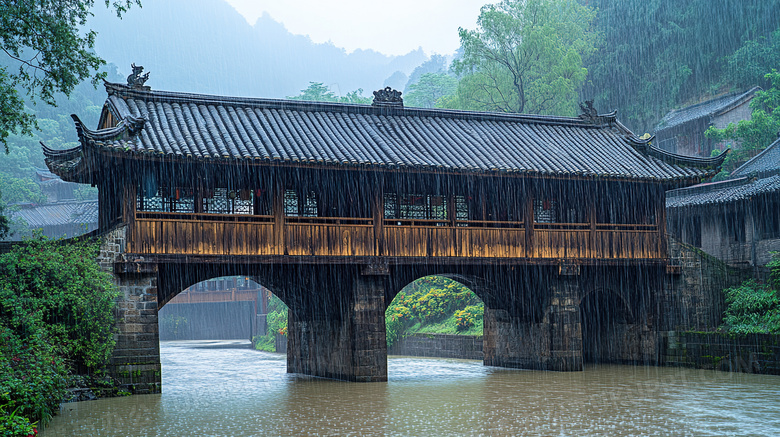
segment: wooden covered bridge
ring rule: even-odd
[[[472,288],[486,302],[484,352],[486,365],[564,370],[580,370],[584,359],[649,361],[646,333],[653,331],[667,257],[665,246],[664,190],[694,184],[714,174],[723,159],[684,158],[658,149],[631,133],[611,114],[599,115],[587,105],[579,118],[405,108],[398,92],[387,89],[376,92],[373,106],[227,97],[153,91],[144,86],[108,84],[108,95],[97,130],[88,129],[74,115],[81,145],[63,152],[44,148],[48,167],[64,179],[99,187],[99,227],[105,233],[101,261],[124,291],[118,314],[119,340],[113,361],[117,374],[134,374],[137,391],[159,389],[158,309],[185,288],[207,278],[237,274],[253,277],[289,305],[288,371],[355,381],[387,380],[384,310],[398,291],[410,281],[431,273],[449,276]],[[606,316],[610,326],[596,325]]]

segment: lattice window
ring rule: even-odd
[[[248,189],[238,190],[233,190],[225,188],[204,189],[203,202],[203,212],[217,214],[246,214],[248,215],[253,213],[253,195],[252,191]]]
[[[469,205],[467,200],[465,196],[455,196],[455,219],[458,221],[465,221],[469,220]]]
[[[443,196],[418,194],[407,194],[385,193],[385,219],[407,219],[430,220],[447,220],[447,198]]]
[[[549,199],[534,199],[534,221],[538,223],[557,223],[557,201]]]
[[[139,211],[160,212],[184,212],[182,213],[194,212],[194,192],[192,188],[181,188],[160,187],[155,190],[152,188],[140,186],[138,192],[136,209]]]
[[[284,210],[286,216],[297,217],[318,217],[318,206],[316,193],[312,191],[307,192],[305,197],[303,200],[296,190],[286,190],[284,197]]]

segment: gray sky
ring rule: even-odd
[[[277,21],[282,22],[291,33],[309,36],[316,43],[331,41],[336,46],[345,48],[349,52],[359,48],[372,49],[388,55],[400,55],[421,47],[428,54],[451,54],[459,47],[458,26],[474,30],[481,5],[496,1],[484,0],[395,0],[391,1],[357,0],[326,1],[322,0],[226,0],[252,24],[265,12]]]

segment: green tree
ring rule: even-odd
[[[10,235],[10,220],[4,215],[5,213],[6,205],[2,198],[2,192],[0,192],[0,240],[2,240],[6,237]]]
[[[404,102],[406,106],[429,108],[437,107],[443,97],[453,95],[457,90],[458,80],[452,76],[442,73],[425,73],[420,77],[419,81],[409,86]]]
[[[752,111],[751,120],[742,120],[737,123],[730,123],[727,127],[720,129],[713,127],[708,128],[705,134],[708,138],[718,141],[729,141],[738,142],[739,146],[734,148],[724,163],[723,169],[728,172],[732,171],[748,159],[755,155],[776,140],[780,129],[780,72],[774,71],[765,75],[766,79],[772,86],[767,90],[757,92],[750,104]]]
[[[33,1],[5,1],[0,8],[0,48],[6,56],[0,68],[0,142],[8,153],[7,138],[13,132],[31,136],[36,125],[36,118],[26,109],[25,95],[32,103],[39,101],[56,106],[55,94],[61,92],[67,97],[77,84],[91,76],[94,84],[106,74],[96,72],[105,62],[93,52],[96,34],[93,30],[83,31],[95,0],[37,0]],[[106,0],[106,5],[113,7],[119,16],[138,0]]]
[[[748,40],[728,58],[728,66],[735,85],[745,88],[758,84],[764,87],[772,86],[766,79],[766,72],[770,71],[774,68],[780,68],[780,28],[772,33],[769,37],[761,36],[754,40]]]
[[[298,96],[288,96],[287,98],[291,100],[330,102],[349,103],[366,104],[370,104],[372,99],[362,95],[363,90],[359,89],[348,93],[344,96],[338,96],[327,86],[320,82],[310,82],[308,87],[300,92]]]
[[[467,109],[527,113],[538,113],[566,115],[575,113],[577,93],[588,72],[582,61],[593,54],[598,37],[593,28],[596,11],[573,0],[506,0],[501,3],[483,6],[478,21],[478,29],[472,31],[460,28],[459,32],[464,55],[453,63],[453,71],[462,76],[457,92],[457,99],[449,104]]]

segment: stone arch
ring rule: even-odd
[[[251,340],[260,330],[264,330],[265,322],[258,317],[266,306],[266,288],[259,283],[244,275],[232,275],[209,278],[191,285],[179,292],[158,310],[158,326],[161,340]]]
[[[386,337],[388,341],[388,353],[392,355],[423,356],[433,356],[478,359],[482,359],[482,343],[470,336],[431,337],[430,335],[405,337],[400,334],[407,329],[412,322],[409,318],[400,317],[394,318],[391,314],[404,314],[400,307],[393,307],[393,303],[398,301],[403,290],[415,291],[413,284],[430,277],[441,278],[458,284],[476,295],[475,300],[462,306],[484,304],[483,296],[491,290],[489,282],[475,275],[448,272],[440,273],[442,270],[431,270],[421,273],[405,276],[404,283],[396,282],[398,289],[392,293],[392,301],[386,302],[385,321]],[[470,334],[474,335],[477,327],[480,337],[484,334],[483,314],[474,320],[474,325],[469,326]],[[446,320],[453,315],[449,311],[442,315],[442,321]],[[410,305],[408,309],[413,313],[419,313]],[[441,323],[434,319],[429,320],[435,323]],[[453,312],[457,308],[450,308]],[[466,334],[460,330],[459,333]]]

